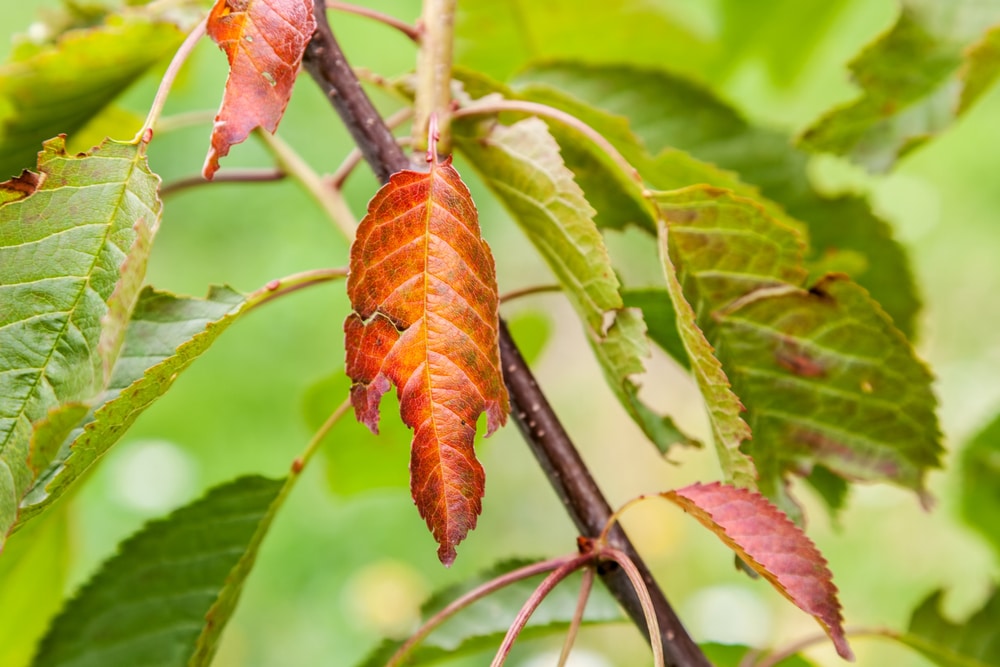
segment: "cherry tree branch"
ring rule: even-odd
[[[500,322],[501,363],[511,399],[514,419],[539,463],[581,534],[588,537],[599,535],[612,515],[611,509],[517,348],[505,324]],[[323,0],[316,0],[317,29],[306,51],[303,63],[341,117],[377,178],[384,184],[394,172],[411,167],[410,162],[362,89],[332,33],[325,15]],[[621,527],[616,525],[609,531],[608,544],[626,555],[635,566],[649,594],[655,612],[666,663],[674,667],[711,667],[709,662],[685,629]],[[609,564],[598,568],[601,579],[643,633],[648,635],[643,607],[628,577],[621,567]]]

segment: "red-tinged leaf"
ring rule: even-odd
[[[22,199],[34,193],[38,187],[40,180],[40,175],[25,169],[20,175],[12,178],[4,182],[0,183],[0,205]]]
[[[230,147],[245,140],[255,128],[260,127],[274,133],[288,103],[305,48],[315,29],[312,0],[218,0],[208,18],[207,33],[226,53],[231,66],[221,107],[216,117],[211,138],[211,147],[202,172],[210,180],[219,166],[219,159],[228,154]]]
[[[468,190],[449,161],[431,166],[430,172],[398,171],[373,199],[352,247],[348,291],[354,310],[345,323],[347,371],[353,382],[351,396],[358,419],[377,432],[380,398],[395,383],[403,421],[415,431],[411,447],[411,492],[420,512],[440,545],[438,556],[446,566],[455,559],[455,547],[477,523],[486,478],[472,448],[478,416],[487,412],[488,435],[505,422],[509,404],[499,365],[497,295],[494,262],[488,246],[481,238],[476,210]]]
[[[839,655],[847,660],[855,659],[844,634],[841,611],[836,589],[826,561],[810,539],[780,510],[758,493],[745,489],[717,483],[697,484],[660,494],[675,503],[711,530],[749,565],[794,604],[817,619],[833,642]]]

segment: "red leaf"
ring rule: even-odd
[[[771,583],[775,588],[799,608],[814,616],[831,638],[839,655],[847,660],[855,659],[843,631],[841,611],[831,573],[824,558],[809,538],[785,514],[757,492],[718,483],[698,484],[660,494],[678,505],[710,529],[752,568]]]
[[[255,128],[262,127],[272,133],[276,130],[289,100],[305,48],[316,28],[312,0],[218,0],[208,18],[207,33],[226,53],[231,66],[221,107],[216,117],[211,138],[211,147],[203,169],[203,177],[210,180],[219,166],[219,159],[228,154],[230,147],[245,140]]]
[[[380,398],[394,383],[397,388],[403,421],[415,431],[411,447],[411,492],[421,514],[440,546],[438,556],[446,566],[455,559],[455,547],[477,523],[486,478],[473,450],[476,420],[485,411],[488,418],[488,435],[505,422],[509,404],[499,365],[497,295],[494,262],[488,246],[481,238],[476,210],[467,188],[449,161],[432,165],[429,173],[398,171],[372,200],[352,246],[348,292],[355,311],[345,323],[348,374],[353,380],[351,395],[358,419],[377,432]]]

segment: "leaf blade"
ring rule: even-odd
[[[809,538],[782,512],[757,493],[746,489],[716,483],[698,484],[659,494],[681,507],[713,532],[759,574],[794,604],[817,620],[832,640],[840,656],[846,660],[853,660],[853,654],[845,636],[837,591],[826,561]]]
[[[47,142],[39,158],[40,186],[28,197],[0,206],[0,294],[5,305],[0,311],[0,327],[5,343],[0,354],[0,393],[7,398],[0,405],[0,458],[5,468],[0,534],[5,536],[17,518],[17,506],[35,476],[28,466],[33,423],[48,418],[50,411],[88,402],[104,388],[110,360],[117,350],[124,332],[122,324],[137,297],[138,277],[144,272],[148,244],[136,240],[153,236],[159,221],[158,177],[149,171],[141,146],[108,140],[89,154],[67,156],[62,137]],[[124,283],[120,281],[122,266],[134,277]]]
[[[939,610],[943,591],[935,591],[914,610],[907,631],[898,636],[898,640],[916,650],[942,667],[986,667],[997,663],[1000,658],[1000,634],[997,630],[996,619],[1000,611],[1000,596],[994,590],[983,606],[963,622],[957,624],[944,617]]]
[[[218,0],[208,17],[207,33],[227,55],[230,68],[223,99],[212,130],[211,145],[203,170],[204,177],[210,180],[219,167],[219,160],[228,154],[231,146],[244,141],[255,128],[261,127],[271,133],[275,132],[288,103],[305,48],[316,27],[312,1],[307,0]]]
[[[440,547],[437,555],[446,566],[455,559],[455,547],[477,523],[485,479],[472,447],[478,415],[487,413],[487,436],[504,423],[510,406],[500,370],[498,342],[498,299],[494,263],[488,246],[481,238],[476,210],[467,188],[448,161],[432,164],[430,172],[398,171],[372,200],[352,245],[348,291],[354,310],[344,323],[348,374],[352,379],[351,397],[358,419],[377,432],[379,400],[392,384],[396,384],[402,419],[415,432],[411,446],[411,494]]]
[[[209,665],[220,633],[235,605],[258,548],[287,487],[285,482],[251,475],[212,489],[206,496],[145,527],[123,543],[118,551],[64,608],[47,633],[32,664],[45,667],[122,664],[150,664],[198,667]]]

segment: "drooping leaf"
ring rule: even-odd
[[[697,484],[660,494],[675,503],[712,531],[746,563],[794,604],[814,617],[829,635],[841,657],[853,661],[853,654],[845,637],[837,592],[825,559],[812,542],[787,516],[756,492],[719,483]]]
[[[499,365],[497,295],[494,262],[488,246],[481,238],[477,214],[469,192],[450,162],[433,163],[428,174],[404,170],[395,174],[372,200],[352,246],[348,292],[355,311],[345,321],[347,373],[353,380],[351,395],[358,419],[377,432],[379,400],[393,383],[397,388],[403,421],[414,430],[411,459],[411,491],[420,512],[440,545],[438,556],[448,566],[455,558],[455,547],[476,524],[484,491],[484,473],[472,450],[477,420],[484,411],[488,415],[487,435],[505,423],[509,405]]]
[[[1000,21],[1000,2],[973,0],[954,0],[948,3],[904,2],[898,20],[890,30],[864,50],[850,65],[852,76],[861,89],[860,98],[827,113],[805,131],[800,142],[809,149],[847,155],[875,170],[887,170],[900,157],[917,147],[949,124],[957,114],[963,112],[1000,73],[1000,57],[996,54],[997,38],[995,32],[982,36],[983,28]],[[959,75],[962,71],[963,51],[972,44],[967,67],[972,78],[964,87]]]
[[[694,375],[705,401],[712,428],[713,436],[723,473],[726,479],[742,487],[756,488],[758,474],[753,460],[742,451],[742,443],[751,437],[750,428],[742,418],[743,406],[738,397],[732,391],[731,384],[704,333],[698,325],[696,313],[685,296],[678,271],[669,252],[669,226],[661,221],[659,228],[659,247],[669,294],[677,317],[677,327]]]
[[[560,149],[543,121],[529,117],[510,126],[494,123],[484,132],[476,125],[471,135],[455,133],[456,144],[479,170],[484,181],[502,201],[549,265],[564,288],[585,326],[585,331],[610,386],[630,415],[663,453],[673,444],[692,442],[677,429],[669,418],[657,414],[638,399],[638,386],[631,378],[644,372],[643,358],[649,355],[641,313],[624,307],[617,279],[601,235],[593,219],[595,212],[560,157]]]
[[[62,138],[47,141],[39,159],[40,183],[30,196],[0,206],[0,396],[0,462],[5,470],[0,487],[0,536],[5,536],[17,517],[17,506],[35,477],[29,463],[33,424],[45,418],[52,428],[45,432],[52,441],[69,427],[62,409],[76,412],[104,389],[111,361],[119,349],[125,322],[137,295],[148,252],[148,243],[159,221],[158,177],[149,171],[141,146],[108,141],[87,155],[67,156]],[[49,441],[40,446],[42,459],[52,456],[53,444]]]
[[[977,434],[964,448],[961,461],[961,496],[963,517],[967,523],[980,532],[981,536],[991,543],[995,551],[1000,555],[1000,415]]]
[[[215,488],[205,496],[165,518],[150,523],[120,545],[118,554],[106,561],[96,575],[67,603],[43,640],[32,664],[36,667],[138,665],[205,667],[211,663],[219,638],[234,609],[262,541],[288,487],[281,481],[251,475]]]
[[[668,254],[678,273],[686,302],[694,304],[698,325],[708,336],[736,392],[745,404],[754,439],[744,446],[759,470],[758,488],[791,515],[799,512],[786,490],[788,473],[807,474],[817,463],[849,480],[890,481],[923,494],[923,478],[927,470],[938,465],[941,448],[930,375],[892,323],[864,290],[840,276],[828,276],[807,289],[796,231],[774,220],[748,200],[712,188],[694,187],[655,195],[668,230]]]
[[[944,617],[940,611],[942,591],[935,591],[912,614],[908,630],[898,637],[899,641],[915,649],[941,667],[990,667],[1000,663],[1000,630],[996,622],[1000,615],[1000,596],[994,591],[981,609],[973,614],[963,622],[956,624]]]
[[[450,619],[436,630],[409,655],[407,665],[430,665],[465,656],[472,656],[498,647],[515,616],[538,584],[538,578],[513,583],[478,601]],[[548,595],[530,619],[519,637],[519,641],[565,634],[575,611],[579,588],[576,577],[569,577]],[[435,593],[422,607],[422,617],[427,618],[467,592],[497,577],[529,564],[526,560],[516,559],[499,563],[488,570]],[[596,586],[591,591],[583,621],[584,626],[623,622],[625,618],[617,604],[604,587]],[[384,640],[358,667],[382,667],[401,645],[402,641]]]
[[[709,91],[677,75],[662,70],[618,65],[585,65],[578,62],[553,62],[533,67],[519,75],[520,90],[536,99],[581,116],[589,123],[599,122],[593,115],[586,115],[587,105],[624,118],[651,155],[653,163],[644,165],[618,138],[621,132],[607,136],[658,189],[671,189],[701,183],[723,187],[761,202],[772,216],[787,222],[800,221],[808,228],[807,262],[827,265],[839,255],[863,259],[852,263],[851,277],[868,289],[906,335],[912,337],[920,302],[906,254],[894,239],[887,223],[873,214],[867,201],[857,196],[828,197],[815,191],[806,172],[808,156],[792,146],[789,138],[778,132],[752,126],[731,107],[714,97]],[[729,173],[729,184],[700,165],[697,170],[678,150],[740,175],[738,179]],[[785,218],[738,182],[758,186],[761,195],[783,208],[790,218]],[[594,180],[606,189],[619,181],[595,171]],[[575,172],[577,168],[567,153],[567,163]],[[611,218],[616,224],[629,218]],[[586,182],[580,181],[586,192],[590,192]],[[591,170],[600,163],[590,162]]]
[[[147,288],[141,294],[126,332],[125,341],[106,390],[99,396],[87,417],[60,441],[57,453],[39,474],[22,504],[19,525],[40,513],[60,497],[111,448],[145,409],[166,393],[178,376],[197,358],[245,311],[246,303],[243,296],[225,287],[216,287],[203,299],[177,296]]]
[[[122,92],[180,45],[184,35],[175,23],[136,12],[110,16],[99,26],[72,30],[62,35],[54,44],[40,46],[24,43],[0,69],[0,179],[18,173],[22,168],[31,166],[44,141],[60,133],[75,133]]]
[[[255,128],[261,127],[270,132],[275,132],[288,103],[305,48],[316,27],[312,0],[217,0],[208,18],[207,33],[226,54],[231,66],[221,107],[215,119],[210,148],[203,171],[205,178],[211,178],[219,166],[219,160],[228,154],[230,147],[245,140]]]

